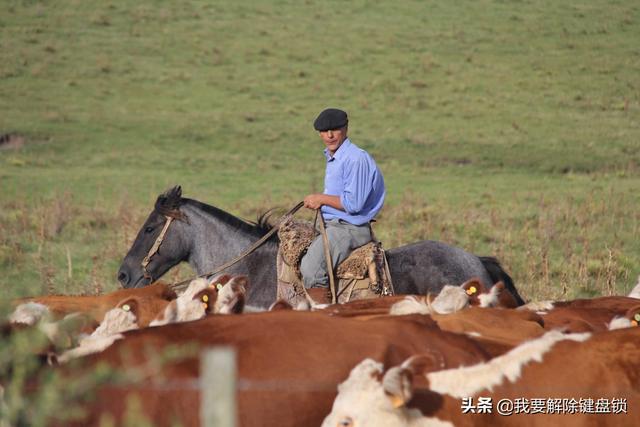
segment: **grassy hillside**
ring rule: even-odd
[[[0,133],[22,137],[22,147],[0,147],[0,286],[5,296],[50,292],[97,292],[116,288],[115,271],[158,193],[172,185],[181,183],[186,197],[197,198],[249,219],[268,206],[289,206],[322,187],[322,145],[310,126],[317,112],[330,105],[349,111],[351,140],[372,152],[385,174],[389,195],[376,232],[389,247],[427,238],[446,241],[480,254],[497,254],[527,298],[566,297],[626,292],[640,272],[639,220],[640,146],[640,5],[631,1],[591,1],[578,5],[549,1],[370,2],[366,1],[143,1],[100,2],[73,0],[64,1],[4,1],[0,6]],[[170,277],[186,277],[189,267],[182,267]]]

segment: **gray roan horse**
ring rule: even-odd
[[[178,185],[158,197],[153,210],[143,225],[118,271],[118,279],[125,288],[142,287],[159,278],[172,267],[183,261],[187,261],[198,275],[209,273],[230,260],[235,258],[268,232],[269,228],[262,219],[255,223],[247,222],[217,208],[194,200],[181,197],[181,189]],[[501,280],[520,304],[524,303],[514,286],[510,277],[502,268],[495,258],[477,256],[440,242],[432,241],[423,241],[388,250],[387,257],[396,294],[416,294],[437,293],[446,284],[460,284],[473,277],[479,277],[488,287]],[[233,274],[245,274],[249,277],[248,304],[256,306],[267,307],[276,300],[276,258],[278,239],[275,235],[256,250],[226,271]],[[164,228],[165,232],[158,250],[150,258],[146,269],[141,265]]]

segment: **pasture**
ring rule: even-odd
[[[509,4],[498,2],[404,2],[400,5],[359,2],[255,2],[250,5],[231,2],[70,2],[6,1],[1,8],[0,133],[21,136],[23,145],[0,150],[0,261],[2,289],[10,295],[27,295],[44,291],[85,292],[115,289],[114,272],[158,193],[180,183],[186,194],[249,219],[271,206],[290,207],[310,191],[322,190],[321,145],[310,124],[319,110],[332,104],[350,111],[352,139],[375,155],[385,175],[389,196],[376,229],[388,247],[423,239],[443,240],[480,254],[497,254],[528,298],[609,294],[628,289],[638,275],[638,195],[640,90],[636,79],[640,66],[638,7],[631,2],[591,2],[579,6],[540,1]]]
[[[387,183],[388,199],[374,229],[387,248],[423,239],[441,240],[480,255],[497,255],[525,300],[556,299],[627,294],[640,275],[640,211],[640,5],[632,1],[591,0],[578,3],[544,0],[508,2],[497,0],[444,2],[426,1],[387,2],[318,0],[198,1],[89,1],[5,0],[0,6],[0,288],[3,302],[19,296],[53,293],[96,294],[117,289],[116,270],[159,193],[178,183],[186,195],[250,220],[273,206],[284,212],[310,192],[322,191],[324,169],[321,144],[311,125],[319,110],[331,105],[349,111],[351,139],[375,156]],[[164,279],[175,281],[191,276],[188,265],[172,270]]]

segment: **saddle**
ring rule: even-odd
[[[280,242],[277,258],[277,299],[287,300],[294,308],[301,303],[322,303],[331,302],[331,290],[322,288],[305,289],[299,267],[301,259],[312,242],[319,233],[310,222],[295,220],[291,218],[282,224],[277,232]],[[375,298],[385,295],[393,295],[393,288],[382,244],[375,240],[355,249],[343,262],[339,264],[334,274],[336,281],[336,299],[339,304],[360,299]]]

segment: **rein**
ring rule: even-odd
[[[298,211],[305,203],[300,202],[281,217],[272,229],[237,257],[227,262],[221,266],[210,272],[193,277],[168,286],[174,290],[180,290],[187,287],[188,284],[193,280],[197,278],[209,277],[222,271],[235,264],[250,254],[270,238],[278,230],[281,225]],[[153,247],[151,249],[148,256],[143,260],[143,269],[146,275],[146,266],[144,263],[149,258],[157,251],[169,225],[172,218],[168,217],[164,228]],[[152,253],[153,248],[156,250]]]

